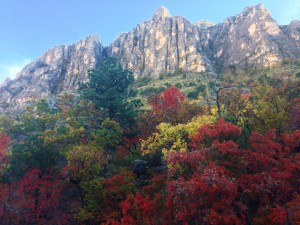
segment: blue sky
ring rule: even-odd
[[[56,45],[67,44],[73,43],[90,34],[98,34],[104,45],[108,45],[121,32],[128,32],[140,22],[150,19],[158,6],[166,6],[172,15],[181,15],[193,22],[200,20],[208,20],[217,23],[222,22],[225,18],[239,13],[247,6],[252,6],[261,3],[268,9],[273,17],[281,25],[288,24],[291,20],[300,19],[300,0],[191,0],[83,0],[0,0],[0,82],[4,81],[6,77],[14,78],[15,74],[25,65],[39,56],[48,49]]]

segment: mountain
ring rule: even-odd
[[[235,16],[227,18],[223,23],[212,26],[205,30],[202,30],[200,43],[201,43],[203,51],[209,55],[210,59],[216,63],[225,67],[231,65],[249,66],[253,65],[270,66],[285,58],[300,58],[299,43],[299,22],[294,22],[290,25],[286,27],[279,26],[275,20],[271,16],[269,12],[261,4],[254,7],[246,7],[243,12]]]
[[[167,9],[163,7],[159,7],[151,20],[144,22],[140,24],[130,32],[122,34],[108,47],[110,55],[119,59],[124,66],[133,70],[135,76],[142,76],[158,78],[159,74],[164,73],[173,72],[178,69],[194,71],[200,72],[211,66],[209,61],[199,47],[199,39],[197,27],[193,25],[186,19],[180,16],[176,16],[172,17]]]
[[[248,66],[271,66],[286,58],[300,58],[300,21],[292,21],[289,25],[281,26],[273,19],[268,11],[261,4],[253,7],[247,7],[239,14],[228,18],[222,23],[216,24],[206,21],[200,21],[193,24],[181,16],[172,16],[166,8],[160,6],[150,20],[141,23],[127,33],[122,33],[108,46],[103,46],[97,35],[85,38],[75,44],[58,46],[49,50],[22,70],[14,80],[8,80],[0,86],[0,112],[17,112],[31,101],[38,98],[45,97],[51,100],[58,94],[65,91],[74,91],[78,86],[78,82],[86,82],[88,70],[98,68],[103,57],[110,56],[117,58],[124,67],[132,70],[136,78],[141,77],[158,78],[160,74],[172,73],[178,70],[198,72],[208,70],[213,71],[221,66],[226,67],[231,65]]]
[[[0,87],[0,112],[9,109],[10,112],[17,112],[31,101],[40,98],[49,98],[54,97],[61,92],[76,89],[79,81],[84,83],[87,79],[87,73],[89,69],[97,68],[100,61],[103,56],[103,52],[104,48],[99,40],[98,36],[94,35],[83,39],[76,43],[71,45],[65,45],[57,46],[49,50],[37,59],[24,67],[15,80],[6,80]]]

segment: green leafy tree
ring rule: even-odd
[[[277,87],[271,85],[266,81],[258,83],[252,92],[253,93],[251,97],[253,110],[253,117],[254,129],[265,133],[269,129],[276,129],[277,135],[278,136],[286,129],[286,125],[289,121],[289,117],[288,113],[289,109],[289,104],[284,85]]]
[[[49,132],[47,138],[57,142],[79,145],[81,142],[86,143],[94,138],[93,137],[95,130],[100,129],[101,124],[104,120],[102,111],[96,109],[94,104],[91,102],[87,102],[83,99],[78,98],[75,94],[65,93],[58,97],[57,102],[58,107],[60,111],[60,120],[59,125],[60,125],[56,131]],[[74,147],[70,145],[68,149],[72,149]]]
[[[27,171],[35,167],[40,168],[43,173],[47,173],[48,170],[58,163],[61,156],[59,151],[60,149],[59,143],[51,142],[47,142],[44,135],[51,130],[55,129],[58,118],[57,111],[50,108],[46,100],[42,99],[36,103],[35,107],[27,109],[25,113],[20,116],[19,120],[14,121],[8,129],[7,128],[8,133],[12,139],[12,145],[11,150],[9,171],[12,176],[22,176]]]

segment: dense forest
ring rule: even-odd
[[[263,225],[270,224],[295,225],[300,223],[300,110],[299,81],[300,73],[275,75],[261,74],[256,67],[244,70],[234,67],[225,69],[217,75],[212,75],[205,79],[173,84],[168,82],[168,78],[177,77],[184,81],[192,75],[182,71],[160,76],[156,82],[162,82],[163,86],[155,86],[146,77],[135,81],[131,72],[122,68],[115,59],[107,58],[98,70],[90,70],[88,83],[80,83],[77,93],[66,92],[58,96],[53,106],[45,98],[33,103],[19,115],[1,115],[0,120],[0,225],[24,224],[28,225],[99,224],[128,225],[193,224],[244,224]],[[289,68],[294,62],[284,61]],[[192,87],[185,92],[185,87]],[[196,76],[207,76],[203,73]]]

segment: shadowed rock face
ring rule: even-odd
[[[299,58],[300,56],[300,21],[293,21],[287,26],[283,26],[282,29],[283,33],[288,37],[288,40],[294,48],[295,49],[287,49],[287,54],[289,54],[289,52],[293,52],[294,53],[293,58]]]
[[[28,65],[18,74],[16,79],[12,80],[8,80],[1,85],[0,90],[0,105],[2,110],[8,107],[12,111],[17,111],[25,106],[30,101],[41,98],[48,98],[56,95],[63,91],[74,90],[78,87],[78,82],[85,82],[87,79],[87,71],[90,69],[96,68],[102,57],[103,48],[99,40],[98,36],[90,36],[76,43],[77,44],[57,46],[50,50]]]
[[[264,66],[270,66],[280,61],[284,58],[300,58],[300,21],[292,21],[289,25],[279,26],[266,9],[261,4],[253,7],[247,7],[240,14],[228,18],[222,23],[215,25],[207,21],[200,21],[193,24],[181,16],[171,16],[168,10],[163,7],[159,7],[150,20],[141,23],[130,32],[121,34],[108,47],[103,47],[97,36],[90,36],[74,44],[58,46],[48,51],[24,68],[14,80],[8,80],[0,86],[0,112],[16,112],[22,108],[30,101],[40,98],[46,98],[50,100],[63,91],[76,90],[79,82],[87,82],[87,71],[98,67],[104,55],[115,57],[119,59],[124,68],[132,69],[135,77],[144,77],[157,78],[161,74],[172,72],[177,70],[201,72],[207,69],[214,70],[216,65],[228,66],[232,65],[249,66],[257,65]]]

